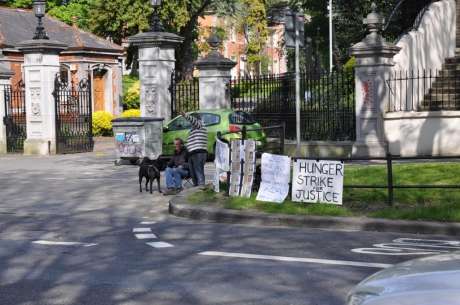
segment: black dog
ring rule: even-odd
[[[160,185],[160,176],[161,162],[157,160],[151,160],[146,157],[145,156],[140,164],[139,173],[139,184],[140,192],[142,192],[142,181],[144,177],[146,178],[145,187],[146,191],[148,191],[148,185],[150,181],[150,192],[152,195],[152,184],[155,179],[157,180],[158,188],[158,192],[162,193]]]

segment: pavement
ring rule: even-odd
[[[42,157],[11,155],[0,155],[0,305],[7,305],[293,305],[344,305],[347,292],[364,278],[384,268],[409,259],[460,249],[460,242],[451,236],[350,230],[252,224],[221,223],[177,217],[169,213],[169,198],[157,192],[139,193],[137,178],[138,167],[129,164],[118,166],[114,164],[113,141],[96,141],[96,151],[91,153]],[[212,178],[212,164],[207,164],[207,177]]]

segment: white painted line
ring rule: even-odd
[[[411,255],[427,255],[441,253],[448,253],[449,251],[460,250],[460,241],[449,240],[451,241],[423,239],[403,238],[398,238],[389,243],[384,243],[374,244],[373,247],[351,249],[352,252],[363,254],[382,255],[398,256]]]
[[[392,266],[391,264],[373,263],[353,261],[335,260],[322,259],[310,258],[288,257],[280,256],[262,255],[241,253],[236,253],[213,251],[206,251],[198,254],[200,255],[213,256],[228,257],[239,258],[252,259],[269,260],[291,262],[313,263],[320,264],[337,265],[352,266],[361,267],[382,268],[386,268]]]
[[[135,233],[146,232],[151,232],[151,229],[149,228],[140,227],[138,228],[133,228],[133,232]]]
[[[146,243],[146,244],[155,248],[162,248],[175,247],[171,244],[166,242],[148,242],[150,243]]]
[[[66,246],[79,246],[88,247],[97,245],[97,243],[91,243],[73,242],[54,241],[40,240],[35,240],[37,241],[32,241],[32,243],[43,245],[47,245]]]
[[[145,225],[149,225],[156,224],[156,222],[154,221],[144,221],[139,224]]]
[[[357,248],[355,249],[350,250],[355,253],[365,254],[382,255],[394,256],[417,255],[432,255],[442,253],[438,251],[422,251],[423,249],[400,248]],[[410,252],[405,252],[405,251],[409,251]]]
[[[151,233],[146,233],[142,234],[143,233],[139,234],[135,234],[136,238],[139,239],[157,239],[157,236],[155,234]]]

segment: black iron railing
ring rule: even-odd
[[[199,82],[198,78],[186,79],[182,78],[180,74],[177,74],[173,71],[171,74],[171,84],[169,89],[171,96],[171,117],[173,118],[178,115],[182,111],[187,112],[192,111],[199,110]]]
[[[355,94],[354,75],[353,71],[336,71],[330,74],[301,73],[301,137],[303,141],[325,140],[342,141],[355,139]],[[295,75],[291,73],[277,75],[264,75],[256,77],[248,77],[232,80],[230,84],[231,105],[233,109],[250,112],[258,122],[265,126],[274,125],[284,123],[286,127],[286,139],[296,139],[295,129],[296,116],[295,97]]]
[[[387,112],[408,111],[429,111],[452,110],[460,110],[460,72],[455,70],[447,70],[434,70],[396,71],[386,80],[389,91]]]

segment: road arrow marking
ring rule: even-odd
[[[204,252],[198,253],[199,255],[212,256],[227,257],[238,258],[251,259],[268,260],[290,262],[313,263],[319,264],[338,265],[351,266],[360,267],[383,268],[387,268],[393,265],[392,264],[374,263],[362,262],[354,261],[334,260],[311,258],[287,257],[281,256],[263,255],[240,253],[236,253],[213,251],[206,251]]]

